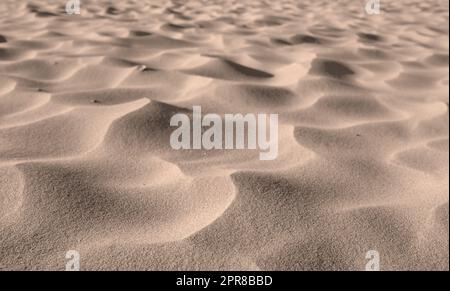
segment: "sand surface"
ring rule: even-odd
[[[81,15],[65,15],[65,0],[1,0],[0,5],[0,270],[64,270],[68,249],[80,252],[82,270],[365,270],[367,251],[379,251],[382,270],[449,270],[449,94],[448,1],[382,1],[381,15],[367,15],[364,10],[365,1],[223,0],[82,1]],[[170,119],[175,113],[191,111],[194,104],[211,113],[279,113],[279,159],[261,162],[256,151],[174,151],[170,146]]]

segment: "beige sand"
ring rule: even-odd
[[[366,15],[363,1],[225,0],[82,1],[81,14],[69,16],[64,13],[65,0],[1,0],[0,9],[0,270],[64,270],[68,249],[80,252],[82,270],[365,270],[367,251],[379,251],[382,270],[449,270],[448,238],[449,233],[449,120],[448,1],[382,1],[381,15]],[[191,109],[198,104],[208,113],[278,113],[280,117],[279,157],[276,161],[260,162],[256,151],[173,151],[169,143],[171,115]]]

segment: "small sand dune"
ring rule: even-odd
[[[85,270],[365,270],[367,251],[379,251],[382,270],[449,270],[449,94],[448,1],[382,1],[381,15],[365,14],[363,1],[357,1],[173,0],[137,1],[82,0],[80,15],[66,15],[64,0],[2,0],[0,4],[0,270],[65,270],[65,252],[76,249],[81,255],[81,268]],[[260,161],[258,150],[198,150],[174,151],[170,146],[170,118],[178,112],[192,116],[192,106],[200,106],[205,113],[279,113],[279,155],[275,161]]]

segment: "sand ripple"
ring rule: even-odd
[[[82,1],[82,15],[67,16],[60,1],[3,0],[0,6],[0,269],[65,269],[64,253],[72,248],[81,252],[83,269],[128,270],[364,270],[366,252],[375,249],[381,253],[383,270],[448,270],[449,119],[448,110],[448,1],[384,1],[382,15],[365,15],[361,1],[292,1],[235,0]],[[191,114],[192,105],[201,105],[204,111],[214,113],[264,112],[280,114],[279,158],[272,162],[260,162],[256,151],[172,151],[169,143],[171,115],[181,112]]]

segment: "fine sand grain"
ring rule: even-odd
[[[364,0],[185,0],[117,0],[82,0],[80,15],[67,15],[64,10],[66,0],[0,0],[0,270],[65,270],[67,250],[79,251],[82,270],[365,270],[367,251],[375,250],[380,253],[381,270],[449,270],[449,60],[448,1],[428,0],[383,1],[380,15],[367,15]],[[279,155],[275,161],[259,161],[257,150],[175,151],[170,146],[170,118],[177,113],[191,113],[193,106],[201,106],[204,113],[279,113]]]

